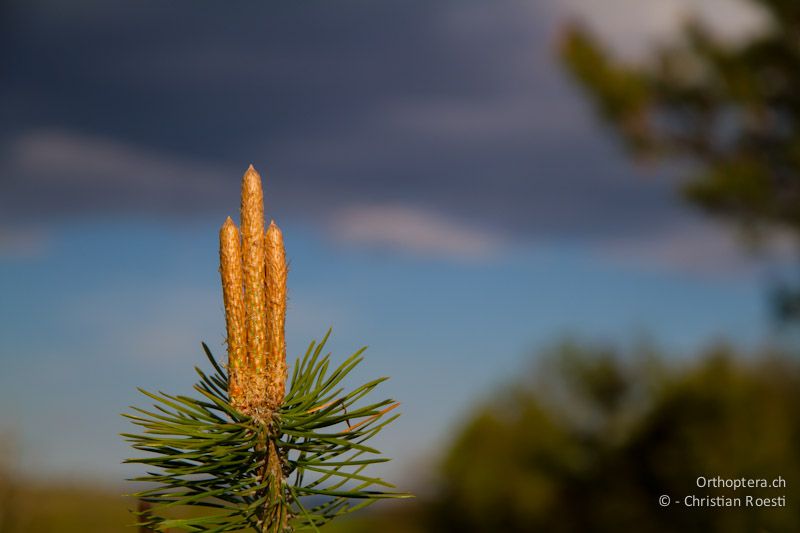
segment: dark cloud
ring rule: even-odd
[[[0,217],[44,218],[99,211],[166,214],[206,212],[235,201],[238,176],[250,161],[269,171],[271,197],[280,198],[280,212],[320,222],[347,206],[404,205],[483,225],[516,238],[591,238],[645,233],[672,223],[680,214],[667,183],[636,177],[611,142],[604,140],[579,97],[562,76],[551,52],[557,22],[543,3],[391,2],[265,2],[234,5],[214,2],[80,2],[67,8],[52,2],[5,3],[0,108]]]

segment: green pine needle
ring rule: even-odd
[[[157,531],[178,530],[194,532],[256,531],[260,533],[290,531],[314,531],[332,519],[362,508],[380,499],[411,497],[405,493],[387,492],[393,485],[364,473],[369,465],[389,461],[365,443],[400,415],[388,413],[398,405],[390,399],[368,404],[359,403],[387,378],[376,379],[346,393],[342,382],[362,360],[362,348],[329,373],[330,355],[322,355],[330,330],[320,343],[312,342],[304,356],[295,362],[288,394],[268,425],[258,422],[232,408],[228,394],[226,370],[214,358],[204,343],[203,348],[215,371],[211,376],[196,368],[201,380],[194,386],[197,397],[175,396],[164,393],[141,392],[156,402],[150,410],[132,407],[132,413],[123,415],[144,430],[139,434],[122,434],[135,449],[147,455],[125,461],[145,465],[148,473],[130,481],[147,483],[148,488],[131,495],[151,505],[146,511],[138,512],[138,524]],[[273,442],[280,456],[284,476],[280,487],[275,487],[271,476],[264,477],[266,462],[265,442]]]

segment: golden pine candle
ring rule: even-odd
[[[251,164],[243,176],[242,185],[241,210],[241,223],[245,316],[247,343],[248,381],[247,392],[251,405],[263,404],[266,366],[267,342],[266,330],[267,326],[265,284],[264,209],[261,177]]]
[[[265,239],[266,251],[266,280],[268,325],[267,330],[267,351],[268,355],[267,366],[267,403],[272,409],[281,404],[285,392],[286,368],[286,352],[285,329],[287,294],[287,274],[288,270],[282,232],[273,220],[267,230]]]
[[[242,405],[243,401],[242,381],[244,376],[247,352],[245,322],[245,306],[243,294],[243,281],[241,247],[239,233],[232,219],[228,217],[220,230],[220,272],[223,291],[223,298],[226,322],[229,372],[229,391],[232,403],[237,407]]]

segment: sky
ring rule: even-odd
[[[202,364],[201,340],[223,356],[224,324],[218,275],[217,231],[227,215],[237,218],[240,177],[251,162],[264,175],[267,216],[282,226],[291,263],[287,332],[290,361],[333,326],[331,349],[336,359],[368,344],[367,358],[355,377],[392,376],[382,392],[402,402],[403,416],[381,441],[382,448],[394,459],[387,471],[412,486],[476,404],[519,374],[539,351],[566,337],[623,344],[645,336],[675,354],[690,354],[723,338],[750,348],[770,339],[764,285],[783,271],[784,257],[756,258],[743,253],[732,232],[683,204],[675,192],[678,178],[661,169],[632,164],[557,63],[559,29],[576,18],[591,26],[623,57],[641,61],[653,44],[671,39],[695,3],[677,0],[551,0],[257,3],[81,1],[69,3],[11,0],[0,7],[0,277],[0,430],[16,441],[18,470],[27,475],[119,482],[134,471],[119,464],[130,452],[117,434],[130,429],[119,413],[146,402],[135,387],[186,392],[193,382],[193,365]],[[759,14],[732,0],[712,0],[700,12],[725,38],[736,39],[759,28]]]

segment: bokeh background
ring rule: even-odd
[[[0,11],[0,532],[126,532],[125,479],[138,471],[121,463],[131,453],[118,434],[130,429],[118,414],[143,401],[136,388],[189,391],[195,364],[202,364],[201,340],[223,354],[224,324],[217,269],[217,230],[227,214],[237,215],[240,176],[251,162],[264,174],[267,211],[283,228],[291,261],[288,331],[290,358],[333,326],[332,351],[340,357],[369,344],[359,376],[390,375],[384,393],[401,401],[403,416],[379,443],[393,460],[381,473],[418,496],[413,503],[377,505],[337,531],[797,531],[800,527],[800,367],[797,363],[796,239],[800,226],[800,44],[800,9],[791,0],[602,0],[335,2],[6,1]],[[658,507],[658,495],[734,495],[695,487],[697,476],[786,478],[787,488],[748,494],[787,497],[784,509],[694,509]]]

